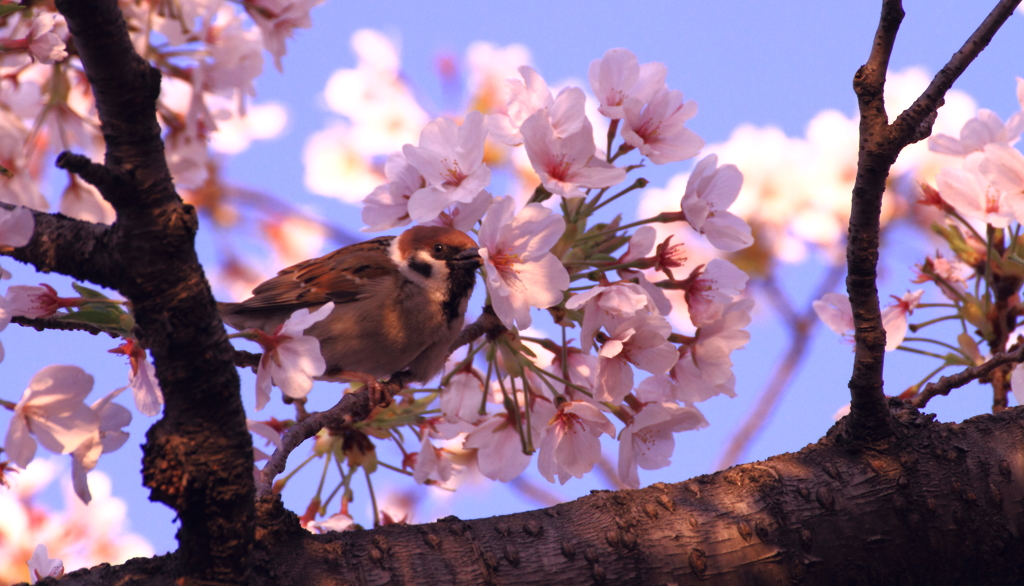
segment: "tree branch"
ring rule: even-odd
[[[1014,350],[997,354],[984,363],[979,365],[967,368],[955,374],[941,377],[938,381],[927,384],[922,392],[909,399],[908,403],[917,408],[924,408],[933,397],[941,395],[948,395],[951,390],[962,387],[975,380],[985,377],[1001,366],[1007,364],[1024,362],[1024,344]]]
[[[884,0],[880,20],[868,61],[858,71],[854,78],[854,89],[858,97],[860,116],[860,137],[857,175],[853,192],[847,251],[848,274],[847,285],[855,322],[855,363],[849,386],[851,393],[851,413],[846,423],[851,439],[869,441],[889,436],[891,421],[886,407],[882,376],[884,363],[885,333],[882,325],[877,286],[877,270],[881,203],[889,171],[903,147],[930,134],[931,124],[947,90],[989,41],[1021,0],[1002,0],[964,45],[935,77],[927,90],[890,126],[884,102],[884,90],[887,67],[904,12],[900,0]]]

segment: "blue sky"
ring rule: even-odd
[[[807,122],[823,108],[854,112],[853,74],[869,53],[880,2],[747,1],[697,2],[662,1],[601,6],[591,2],[436,2],[360,3],[331,0],[313,11],[313,29],[299,30],[288,46],[283,75],[269,67],[257,81],[257,102],[278,101],[289,107],[289,124],[281,138],[259,143],[227,164],[229,179],[282,197],[354,231],[360,226],[358,208],[307,193],[303,185],[302,153],[306,138],[333,119],[319,96],[330,73],[355,64],[347,41],[354,30],[370,27],[401,38],[404,71],[421,95],[443,104],[434,60],[441,54],[462,56],[471,41],[484,40],[500,45],[520,42],[530,49],[535,67],[552,83],[574,77],[583,82],[589,62],[613,47],[628,47],[643,61],[663,61],[668,67],[668,84],[700,103],[700,113],[689,125],[709,143],[724,141],[741,122],[781,127],[788,135],[802,136]],[[843,404],[852,354],[831,332],[819,331],[804,367],[775,416],[748,454],[750,460],[798,449],[822,436],[831,423],[831,414]],[[712,426],[704,431],[679,435],[672,467],[640,476],[643,483],[677,481],[711,471],[725,441],[752,404],[778,357],[781,327],[770,312],[762,312],[751,327],[753,342],[737,354],[737,399],[718,398],[701,406]],[[126,360],[105,354],[114,341],[82,334],[41,334],[11,325],[0,336],[8,352],[2,367],[4,398],[16,401],[30,375],[49,362],[79,364],[97,376],[96,396],[124,383]],[[892,61],[893,70],[917,64],[935,72],[986,15],[989,2],[905,1],[906,16]],[[101,458],[99,469],[114,477],[115,494],[127,500],[134,530],[146,536],[160,553],[175,548],[171,510],[149,502],[140,481],[140,443],[150,422],[136,413],[130,442],[118,452]],[[1014,93],[1015,77],[1024,73],[1020,58],[1024,19],[1017,13],[956,85],[1005,118],[1018,108]],[[466,519],[536,507],[505,487],[497,487],[480,500],[467,490],[431,503],[416,520],[422,522],[450,513]],[[987,411],[990,399],[983,390],[966,390],[932,403],[941,420],[961,419]],[[885,277],[893,290],[904,289],[909,269],[929,247],[898,232],[899,245],[886,250],[895,259]],[[886,375],[889,392],[897,392],[925,373],[929,363],[889,354]],[[784,268],[779,281],[801,304],[823,269],[814,263]],[[604,486],[597,477],[568,483],[561,493],[569,500]],[[2,263],[17,276],[10,283],[36,284],[41,278],[7,260]],[[657,186],[687,165],[645,175]],[[287,501],[293,510],[301,511],[310,493],[296,486],[296,499]],[[252,376],[242,382],[247,403],[251,403]]]

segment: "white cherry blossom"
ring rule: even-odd
[[[584,315],[580,335],[580,347],[585,352],[593,348],[594,336],[600,328],[613,326],[617,318],[629,317],[642,313],[659,314],[655,300],[645,289],[636,284],[623,281],[606,286],[598,285],[589,290],[571,297],[566,303],[566,308],[572,310],[582,307]]]
[[[906,335],[908,327],[907,316],[911,314],[919,303],[924,291],[920,289],[913,292],[909,292],[902,297],[897,299],[895,304],[882,310],[882,324],[886,334],[886,351],[895,350],[902,342]]]
[[[431,220],[451,204],[458,202],[469,202],[490,183],[491,171],[483,162],[486,129],[483,116],[478,110],[467,115],[461,126],[446,118],[438,118],[428,124],[421,133],[418,147],[408,144],[402,148],[407,161],[420,172],[424,178],[426,186],[413,193],[409,200],[409,215],[413,221],[422,223]]]
[[[638,467],[647,470],[659,469],[668,466],[675,446],[674,433],[704,428],[709,425],[700,411],[693,407],[682,407],[672,402],[658,403],[647,403],[627,426],[620,432],[619,441],[618,474],[621,481],[630,488],[639,488]]]
[[[700,327],[720,318],[724,310],[744,289],[749,276],[730,262],[720,258],[714,258],[703,268],[695,269],[688,279],[688,284],[685,290],[685,297],[691,321],[695,326]]]
[[[264,352],[257,370],[257,400],[256,409],[261,410],[269,400],[271,383],[279,387],[286,396],[294,398],[304,398],[312,388],[314,377],[322,375],[326,369],[326,364],[321,354],[319,341],[315,337],[302,334],[306,329],[327,317],[334,308],[334,303],[330,302],[311,313],[308,308],[298,309],[270,335],[264,333],[258,341],[263,346]]]
[[[695,230],[707,236],[710,243],[721,251],[734,252],[750,246],[753,242],[750,227],[743,219],[727,211],[728,207],[736,200],[743,182],[743,176],[735,165],[728,164],[717,167],[717,155],[712,154],[701,160],[689,177],[684,195],[680,204],[688,222]]]
[[[6,456],[19,467],[25,468],[34,457],[37,447],[36,439],[47,449],[58,454],[69,454],[98,431],[100,422],[99,415],[82,402],[93,387],[93,377],[77,366],[53,365],[44,368],[34,375],[16,407],[7,432],[4,448]]]
[[[597,156],[591,123],[584,118],[580,130],[565,136],[558,136],[547,111],[541,110],[530,116],[520,128],[527,154],[533,168],[540,177],[543,185],[549,192],[566,197],[584,197],[584,192],[579,188],[599,188],[613,186],[626,178],[625,170],[614,166]]]
[[[27,245],[33,234],[35,225],[34,216],[31,211],[23,206],[16,206],[12,211],[0,206],[0,246],[17,248]]]
[[[529,204],[515,214],[515,201],[509,196],[495,198],[483,221],[479,234],[480,252],[486,271],[486,285],[495,313],[507,327],[518,326],[521,330],[529,327],[532,322],[530,307],[548,308],[562,301],[563,293],[570,283],[567,271],[557,257],[550,253],[551,247],[558,241],[565,229],[565,219],[539,204]]]
[[[685,122],[697,114],[697,105],[695,101],[683,102],[683,92],[661,88],[653,97],[650,102],[645,103],[636,97],[628,97],[624,103],[625,123],[621,132],[625,142],[634,147],[657,165],[685,160],[697,155],[704,146],[704,141],[694,132],[685,126]]]
[[[984,151],[971,153],[964,159],[963,168],[947,167],[942,168],[936,177],[937,188],[943,200],[953,207],[968,220],[977,220],[998,228],[1006,228],[1015,217],[1014,202],[1005,196],[1003,192],[993,186],[980,168],[986,163],[987,153],[994,147],[1004,146],[992,144],[985,147]]]
[[[482,384],[478,378],[469,372],[461,372],[453,375],[442,391],[440,401],[441,410],[448,422],[464,421],[472,424],[480,420],[479,409],[483,402],[484,392]]]
[[[123,387],[110,393],[92,404],[91,408],[99,417],[99,427],[97,433],[84,441],[72,452],[72,477],[74,491],[84,503],[88,504],[92,499],[87,480],[87,473],[94,469],[101,454],[115,451],[124,445],[130,435],[122,429],[130,424],[132,416],[129,410],[123,406],[112,402],[127,387]]]
[[[512,79],[507,81],[509,97],[506,107],[506,114],[492,114],[487,116],[489,131],[495,139],[511,146],[517,146],[523,143],[523,137],[520,131],[522,124],[531,116],[541,110],[547,110],[555,136],[564,137],[574,133],[581,129],[585,118],[585,96],[580,88],[564,88],[555,99],[545,81],[534,69],[528,66],[523,66],[518,69],[524,81]]]
[[[664,86],[667,70],[664,64],[656,62],[647,63],[640,65],[636,56],[629,49],[617,48],[608,50],[602,58],[591,62],[588,73],[588,77],[593,91],[600,104],[599,111],[604,115],[612,119],[622,119],[625,115],[624,106],[627,99],[632,97],[642,103],[646,103]]]
[[[50,577],[58,578],[64,575],[64,567],[62,559],[52,559],[48,557],[48,548],[44,545],[39,543],[36,547],[32,556],[27,562],[28,566],[30,579],[29,583],[33,584],[42,579]]]
[[[542,439],[539,447],[538,470],[549,482],[554,482],[557,475],[560,484],[565,484],[570,477],[581,478],[592,469],[601,456],[600,435],[605,434],[615,437],[615,428],[605,415],[592,404],[582,401],[572,401],[563,404],[544,430]]]
[[[959,139],[940,133],[928,138],[928,148],[933,152],[964,157],[974,152],[983,150],[986,145],[994,143],[1014,144],[1024,129],[1024,112],[1017,112],[1004,124],[997,114],[987,109],[979,109],[976,116],[965,123],[961,130]]]
[[[507,413],[499,413],[485,417],[467,436],[463,445],[464,449],[477,449],[477,466],[481,473],[488,478],[508,483],[523,472],[530,463],[531,457],[523,452],[521,439],[511,415]],[[534,441],[540,438],[534,425]]]
[[[425,186],[425,181],[419,171],[400,153],[393,153],[386,160],[384,170],[385,175],[389,182],[376,188],[363,200],[362,220],[368,226],[362,229],[365,233],[385,230],[409,224],[411,220],[409,216],[408,203],[412,194]]]
[[[678,350],[666,339],[671,333],[671,326],[662,315],[641,314],[628,318],[620,318],[609,331],[610,338],[602,345],[599,355],[595,392],[595,400],[619,403],[633,388],[633,371],[631,365],[656,375],[668,372],[678,360]]]

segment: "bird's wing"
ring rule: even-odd
[[[394,237],[382,237],[339,249],[323,257],[304,261],[280,271],[278,275],[257,286],[253,291],[253,296],[239,304],[234,311],[239,312],[268,309],[293,311],[305,307],[317,306],[332,301],[337,304],[352,302],[360,298],[367,282],[394,275],[396,267],[388,255],[388,249]]]

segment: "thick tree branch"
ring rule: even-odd
[[[888,436],[890,420],[885,404],[882,375],[884,362],[885,334],[882,324],[876,281],[878,257],[881,203],[889,171],[903,147],[927,136],[946,92],[957,78],[985,46],[1021,0],[1002,0],[962,47],[935,77],[927,90],[890,126],[884,102],[884,90],[887,67],[904,12],[900,0],[884,0],[879,24],[869,58],[854,77],[854,89],[858,97],[860,116],[860,137],[857,175],[853,192],[847,251],[848,274],[847,285],[855,322],[855,364],[849,385],[851,393],[851,413],[846,426],[851,438],[870,441]]]
[[[540,584],[677,585],[820,584],[1017,584],[1024,576],[1024,419],[1024,408],[978,417],[961,424],[938,424],[898,401],[889,402],[896,422],[888,443],[876,449],[852,452],[838,425],[820,442],[798,451],[672,485],[658,483],[644,490],[604,491],[547,509],[470,521],[449,517],[424,525],[392,525],[375,530],[312,535],[299,528],[297,519],[273,496],[260,500],[260,540],[251,584],[283,586],[322,583],[369,584]],[[61,583],[84,584],[140,582],[157,585],[174,583],[165,571],[177,561],[173,556],[154,560],[134,560],[119,568],[104,566],[67,575]]]

